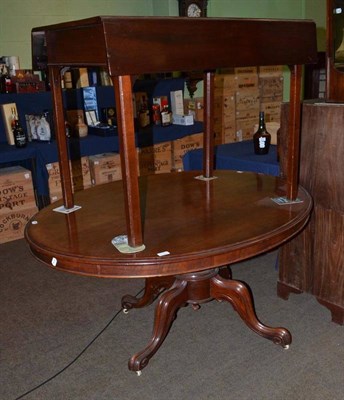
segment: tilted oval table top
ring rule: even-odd
[[[177,173],[148,175],[139,178],[144,250],[133,254],[121,254],[111,243],[113,238],[126,233],[122,181],[113,182],[75,193],[75,203],[82,208],[69,214],[64,214],[53,211],[62,201],[49,205],[33,216],[26,228],[25,235],[31,250],[37,258],[54,268],[76,273],[101,277],[146,277],[175,275],[211,269],[245,259],[274,248],[301,230],[308,220],[312,205],[312,200],[306,191],[300,186],[298,198],[303,201],[293,204],[279,205],[270,199],[285,195],[285,182],[279,178],[255,173],[241,173],[234,171],[215,171],[216,179],[207,181],[195,179],[201,172],[194,171]],[[158,256],[163,252],[169,252],[164,256]]]

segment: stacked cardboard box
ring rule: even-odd
[[[32,180],[31,172],[28,170],[20,166],[16,166],[0,169],[0,243],[4,243],[10,241],[23,238],[25,225],[29,220],[38,210],[36,204]]]
[[[141,176],[158,173],[162,173],[171,172],[172,168],[172,150],[171,142],[169,141],[150,146],[140,148],[138,153],[139,161],[139,172]]]
[[[183,157],[186,152],[197,149],[203,147],[203,133],[199,133],[183,137],[185,138],[178,139],[172,142],[172,171],[183,171]]]
[[[72,160],[70,163],[70,167],[73,186],[73,191],[83,190],[88,188],[92,185],[91,181],[91,177],[88,157],[81,157],[80,159]],[[62,192],[60,170],[58,162],[54,162],[46,165],[47,170],[49,175],[49,181],[48,179],[50,200],[52,203],[62,198]]]

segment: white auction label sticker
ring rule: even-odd
[[[162,251],[164,252],[160,252],[156,254],[160,257],[165,256],[170,254],[170,252],[168,251]]]

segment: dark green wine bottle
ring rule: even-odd
[[[265,117],[264,112],[260,112],[259,115],[259,126],[257,131],[256,132],[253,137],[254,147],[255,154],[260,155],[268,154],[270,146],[271,140],[271,136],[269,132],[267,132],[265,122]]]

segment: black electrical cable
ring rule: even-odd
[[[115,314],[109,321],[101,330],[84,348],[75,358],[64,367],[56,373],[44,381],[33,388],[24,393],[15,399],[16,400],[22,399],[23,398],[29,394],[35,391],[46,384],[54,379],[66,370],[79,359],[82,355],[101,335],[111,324],[115,319],[123,310],[121,307],[120,311],[119,309]],[[134,296],[136,297],[141,293],[143,292],[144,288],[143,288]]]

